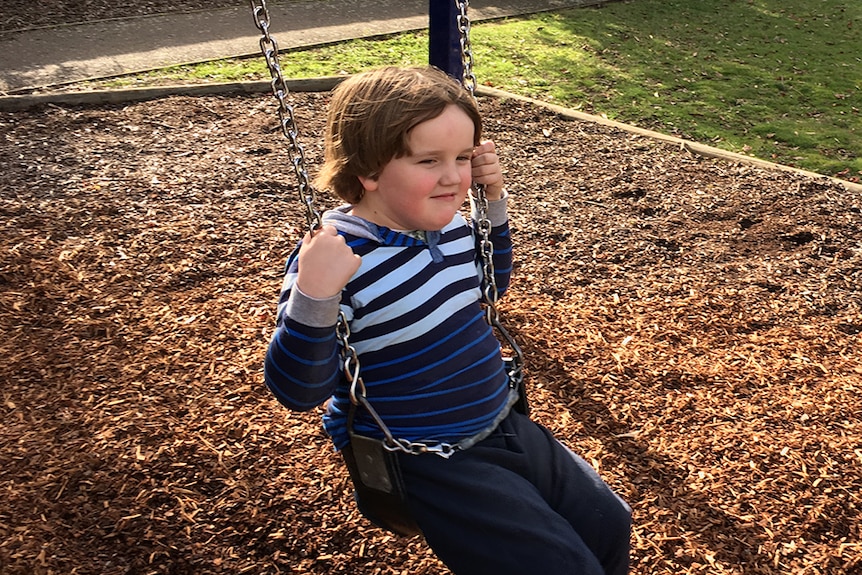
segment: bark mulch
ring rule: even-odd
[[[446,574],[420,539],[401,540],[372,527],[354,509],[349,482],[319,423],[320,410],[298,415],[279,406],[262,384],[262,359],[272,329],[283,261],[300,234],[304,220],[270,96],[175,98],[101,108],[55,106],[0,115],[0,327],[0,414],[0,572],[7,574],[243,573]],[[507,170],[517,262],[512,287],[500,306],[506,324],[525,349],[533,415],[589,460],[634,508],[632,574],[852,574],[862,572],[862,358],[862,197],[831,182],[691,155],[671,145],[592,123],[568,120],[529,103],[483,98],[488,134],[497,141]],[[292,94],[311,170],[319,163],[325,94]]]

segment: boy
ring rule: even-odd
[[[265,362],[265,382],[284,406],[305,411],[329,400],[323,423],[338,450],[349,445],[347,418],[350,403],[336,336],[336,320],[343,311],[350,328],[350,343],[357,352],[367,398],[398,442],[431,448],[423,454],[397,453],[411,514],[439,558],[456,574],[627,574],[631,511],[586,463],[553,438],[547,430],[513,409],[518,393],[510,388],[500,349],[481,308],[482,282],[475,228],[459,213],[473,182],[484,185],[498,292],[508,286],[512,257],[502,172],[493,142],[481,142],[481,118],[472,97],[455,81],[434,68],[385,68],[349,78],[334,91],[327,123],[325,160],[317,185],[331,188],[347,204],[324,214],[324,228],[306,237],[288,261],[276,328]],[[383,437],[380,426],[361,408],[356,413],[353,429],[364,436]]]

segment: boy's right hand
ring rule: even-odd
[[[338,235],[336,228],[330,225],[325,225],[313,235],[307,233],[300,247],[297,286],[301,292],[310,297],[320,299],[330,298],[340,293],[361,264],[361,257],[353,253],[342,236]]]

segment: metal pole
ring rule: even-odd
[[[429,0],[429,64],[439,68],[460,82],[463,76],[463,62],[460,43],[460,33],[457,24],[460,12],[454,0]]]

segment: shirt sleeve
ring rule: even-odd
[[[332,394],[340,377],[340,357],[336,334],[336,325],[339,309],[340,295],[325,299],[315,299],[304,294],[295,286],[297,258],[293,256],[288,262],[281,294],[276,329],[268,347],[264,364],[264,381],[280,403],[293,410],[307,411],[326,401]]]

